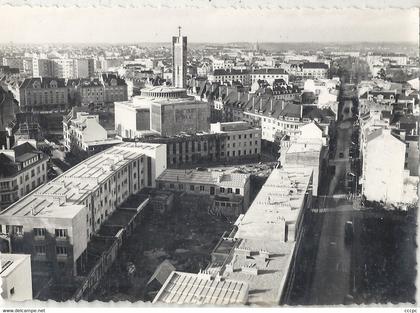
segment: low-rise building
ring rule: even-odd
[[[17,254],[1,253],[0,256],[0,269],[1,287],[2,291],[1,296],[3,300],[14,301],[23,301],[32,300],[33,296],[32,289],[31,260],[31,255]]]
[[[211,210],[215,213],[231,216],[237,216],[245,212],[249,206],[250,196],[250,174],[228,173],[223,171],[192,169],[187,170],[167,169],[156,179],[157,187],[162,190],[166,190],[182,192],[195,195],[206,195],[211,197],[214,201]]]
[[[30,192],[47,181],[47,168],[48,156],[44,153],[38,150],[33,142],[25,142],[12,147],[14,148],[0,150],[0,209],[3,209],[12,203],[23,197]]]
[[[63,120],[63,131],[64,145],[68,151],[78,152],[74,150],[83,151],[90,155],[106,149],[116,144],[121,143],[121,141],[117,139],[108,138],[108,134],[104,127],[99,124],[99,116],[85,112],[76,112],[75,117],[72,111],[69,117],[65,117]]]

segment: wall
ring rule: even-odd
[[[19,301],[32,300],[32,287],[31,264],[31,260],[30,255],[26,255],[22,261],[15,260],[14,262],[19,262],[15,268],[5,277],[1,276],[2,284],[2,292],[1,296],[5,299],[12,301]],[[14,294],[9,293],[12,288],[14,289]]]

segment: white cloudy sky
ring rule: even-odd
[[[346,41],[418,41],[419,14],[417,9],[390,9],[376,10],[372,9],[288,10],[273,9],[269,10],[231,9],[212,9],[136,8],[49,8],[9,7],[0,7],[3,27],[0,27],[0,42],[28,42],[32,43],[49,42],[106,42],[110,43],[129,42],[168,42],[171,35],[176,34],[178,25],[183,26],[183,33],[189,37],[189,42],[227,42],[238,41],[259,42]]]

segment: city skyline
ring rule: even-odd
[[[275,43],[288,42],[340,42],[344,43],[361,42],[405,42],[416,43],[418,39],[418,9],[388,9],[382,10],[366,9],[362,10],[356,9],[340,10],[336,9],[294,10],[271,10],[261,9],[257,16],[253,10],[241,9],[232,14],[232,9],[207,9],[139,8],[43,8],[9,7],[2,7],[2,11],[8,18],[9,27],[0,29],[0,43],[31,43],[35,44],[54,43],[108,43],[112,44],[148,42],[153,43],[167,42],[168,34],[173,34],[175,29],[181,24],[183,34],[189,36],[189,42],[202,43],[269,42]],[[155,22],[160,20],[165,22],[160,24]],[[95,19],[91,19],[94,13]],[[390,14],[393,18],[389,19]]]

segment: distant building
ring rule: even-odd
[[[210,125],[210,131],[214,133],[222,133],[227,134],[226,147],[226,159],[228,160],[238,158],[259,157],[261,153],[261,129],[252,127],[246,122],[237,121],[237,122],[214,123]]]
[[[167,169],[156,179],[157,187],[161,190],[184,192],[188,194],[201,195],[209,195],[214,201],[211,210],[215,213],[220,213],[229,216],[237,216],[245,212],[249,206],[250,196],[250,174],[228,173],[211,170],[192,170],[194,169],[185,170]]]
[[[108,138],[107,132],[99,123],[99,116],[83,112],[77,112],[75,116],[70,112],[71,116],[64,118],[63,123],[63,135],[65,143],[64,144],[68,151],[78,152],[74,149],[86,152],[87,155],[91,155],[122,142],[119,140]]]
[[[77,91],[79,92],[80,96],[80,100],[82,105],[94,105],[94,107],[99,107],[104,104],[105,96],[104,86],[99,79],[82,79],[77,87]]]
[[[141,142],[157,143],[166,144],[167,153],[166,151],[168,168],[182,168],[187,166],[191,166],[210,163],[217,164],[225,163],[228,160],[226,150],[227,135],[223,133],[205,133],[187,134],[183,133],[176,136],[169,137],[165,137],[153,135],[145,135],[144,137],[137,139]]]
[[[244,86],[249,85],[251,85],[251,76],[249,71],[248,70],[236,69],[228,68],[230,69],[216,69],[211,73],[209,73],[208,78],[209,81],[213,83],[214,82],[223,84],[226,83],[232,84],[232,82],[239,82],[243,84]]]
[[[132,139],[141,137],[145,131],[150,131],[150,103],[143,101],[141,97],[133,97],[130,101],[116,102],[114,108],[115,128],[117,135],[123,138],[130,138]]]
[[[264,69],[254,70],[251,74],[251,83],[253,83],[259,80],[265,80],[271,85],[273,85],[273,81],[281,79],[284,80],[287,85],[289,82],[289,76],[284,69],[280,68],[262,68]]]
[[[17,145],[10,149],[6,149],[0,150],[0,209],[3,209],[12,203],[23,197],[30,192],[47,181],[47,168],[48,156],[39,150],[29,142],[26,142],[21,144]]]
[[[181,29],[179,26],[179,32],[178,36],[172,37],[172,86],[179,88],[186,88],[187,60],[187,36],[181,36]]]
[[[32,300],[33,297],[32,290],[31,259],[31,255],[19,254],[14,254],[2,253],[0,256],[0,274],[2,291],[1,296],[3,300],[12,301],[21,301]]]
[[[19,101],[19,106],[22,112],[27,112],[52,111],[57,110],[65,110],[68,106],[68,91],[65,80],[60,78],[51,78],[44,77],[40,78],[30,78],[23,81],[19,88],[19,92],[20,96]]]
[[[301,64],[301,76],[305,78],[318,78],[316,79],[323,78],[327,78],[328,69],[329,67],[327,64],[319,62],[308,62]]]
[[[188,96],[185,89],[180,89],[164,87],[153,87],[153,88],[142,90],[142,94],[150,103],[151,120],[150,125],[150,129],[158,133],[163,136],[174,136],[179,134],[180,132],[195,133],[209,130],[210,114],[210,110],[209,106],[206,102],[198,101],[193,98]]]
[[[104,86],[104,99],[105,103],[112,103],[118,101],[128,101],[128,88],[126,83],[124,79],[118,76],[119,75],[105,73],[101,75],[101,80]]]

